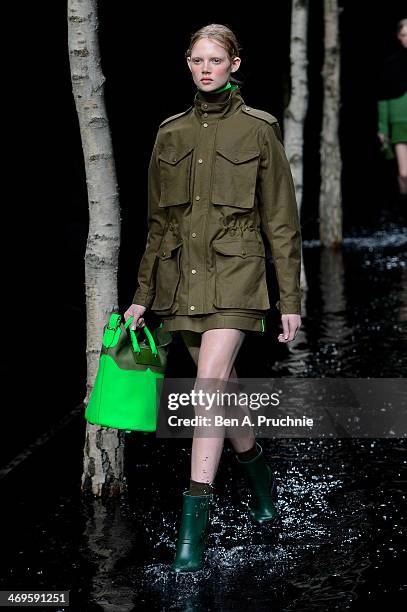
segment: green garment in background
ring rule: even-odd
[[[383,134],[389,137],[392,143],[394,144],[398,142],[407,142],[407,91],[402,96],[395,98],[379,100],[378,103],[378,131]]]

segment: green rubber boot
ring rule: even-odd
[[[276,484],[270,467],[266,462],[262,448],[256,441],[259,455],[250,461],[241,461],[237,455],[235,455],[238,462],[246,472],[251,490],[250,514],[254,520],[260,523],[274,520],[277,516],[277,510],[274,503],[277,498]]]
[[[181,521],[176,548],[176,556],[171,568],[177,572],[190,572],[199,570],[202,566],[202,559],[207,537],[207,531],[210,515],[210,505],[214,496],[213,494],[197,496],[193,495],[189,495],[189,490],[183,493],[183,508]]]

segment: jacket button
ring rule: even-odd
[[[196,200],[200,200],[200,196],[198,194],[196,197]]]
[[[196,237],[196,233],[194,231],[192,234],[192,237]]]
[[[200,158],[198,161],[199,164],[202,164],[203,162],[202,158],[201,160]]]
[[[190,305],[190,310],[194,310],[195,308],[196,307],[192,305],[191,307]]]
[[[191,270],[192,274],[196,274],[197,270],[196,272],[196,269],[193,269]]]
[[[207,108],[208,105],[207,104],[203,104],[203,108]]]
[[[174,156],[173,161],[176,162],[177,160],[176,156],[175,158]]]
[[[246,250],[242,250],[242,255],[246,255],[247,251],[246,253]]]
[[[234,161],[237,162],[239,161],[238,158],[235,158]],[[175,161],[175,160],[174,159],[174,161]]]
[[[203,113],[203,116],[206,117],[208,116],[208,113],[204,112],[206,113]]]
[[[206,127],[204,128],[208,127],[208,124],[207,123],[203,123],[203,127]]]
[[[161,256],[163,256],[167,255],[166,254],[165,250],[164,252],[163,250],[161,254],[163,255]]]

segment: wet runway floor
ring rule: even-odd
[[[353,610],[386,606],[393,611],[404,609],[407,594],[406,547],[407,444],[405,439],[269,439],[260,441],[277,477],[279,520],[275,527],[252,524],[247,509],[248,491],[227,441],[215,483],[217,493],[204,569],[194,574],[176,575],[170,571],[181,507],[181,494],[187,484],[191,440],[157,440],[154,434],[131,434],[126,441],[127,493],[119,500],[102,500],[80,495],[84,433],[84,421],[80,412],[30,453],[0,481],[2,503],[0,589],[70,590],[70,611],[191,610]],[[240,376],[362,377],[405,377],[407,302],[406,252],[407,234],[399,223],[368,235],[348,239],[340,255],[322,254],[316,244],[306,244],[305,253],[310,288],[307,313],[298,340],[290,351],[281,346],[253,365],[252,339],[239,357]],[[183,348],[175,343],[174,352]]]
[[[174,556],[176,529],[181,505],[180,494],[186,482],[190,440],[156,440],[154,435],[130,434],[126,449],[127,494],[120,500],[95,500],[80,495],[82,422],[77,418],[54,440],[36,454],[1,491],[7,507],[2,522],[1,588],[70,590],[71,610],[265,610],[359,610],[370,605],[390,605],[393,610],[402,609],[406,597],[407,449],[405,440],[365,439],[320,440],[290,439],[263,440],[262,444],[277,476],[280,520],[274,527],[260,526],[251,522],[247,509],[248,493],[227,441],[217,480],[217,496],[212,521],[205,568],[196,574],[176,575],[168,568]]]

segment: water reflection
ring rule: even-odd
[[[319,241],[304,241],[304,257],[308,284],[306,316],[295,341],[288,346],[287,354],[270,365],[269,372],[271,376],[289,375],[311,377],[331,376],[372,377],[392,377],[405,376],[406,300],[407,291],[406,272],[407,250],[407,233],[406,229],[391,226],[387,231],[381,230],[372,234],[345,238],[341,249],[333,251],[321,247]]]
[[[118,585],[114,578],[120,572],[121,562],[129,558],[132,549],[136,544],[134,533],[128,515],[128,509],[119,500],[113,499],[104,502],[100,499],[94,499],[84,498],[83,503],[83,512],[87,518],[86,527],[83,533],[83,544],[80,548],[84,558],[95,568],[89,586],[89,600],[107,612],[115,612],[119,610],[125,612],[133,610],[135,604],[134,591],[131,583]]]

